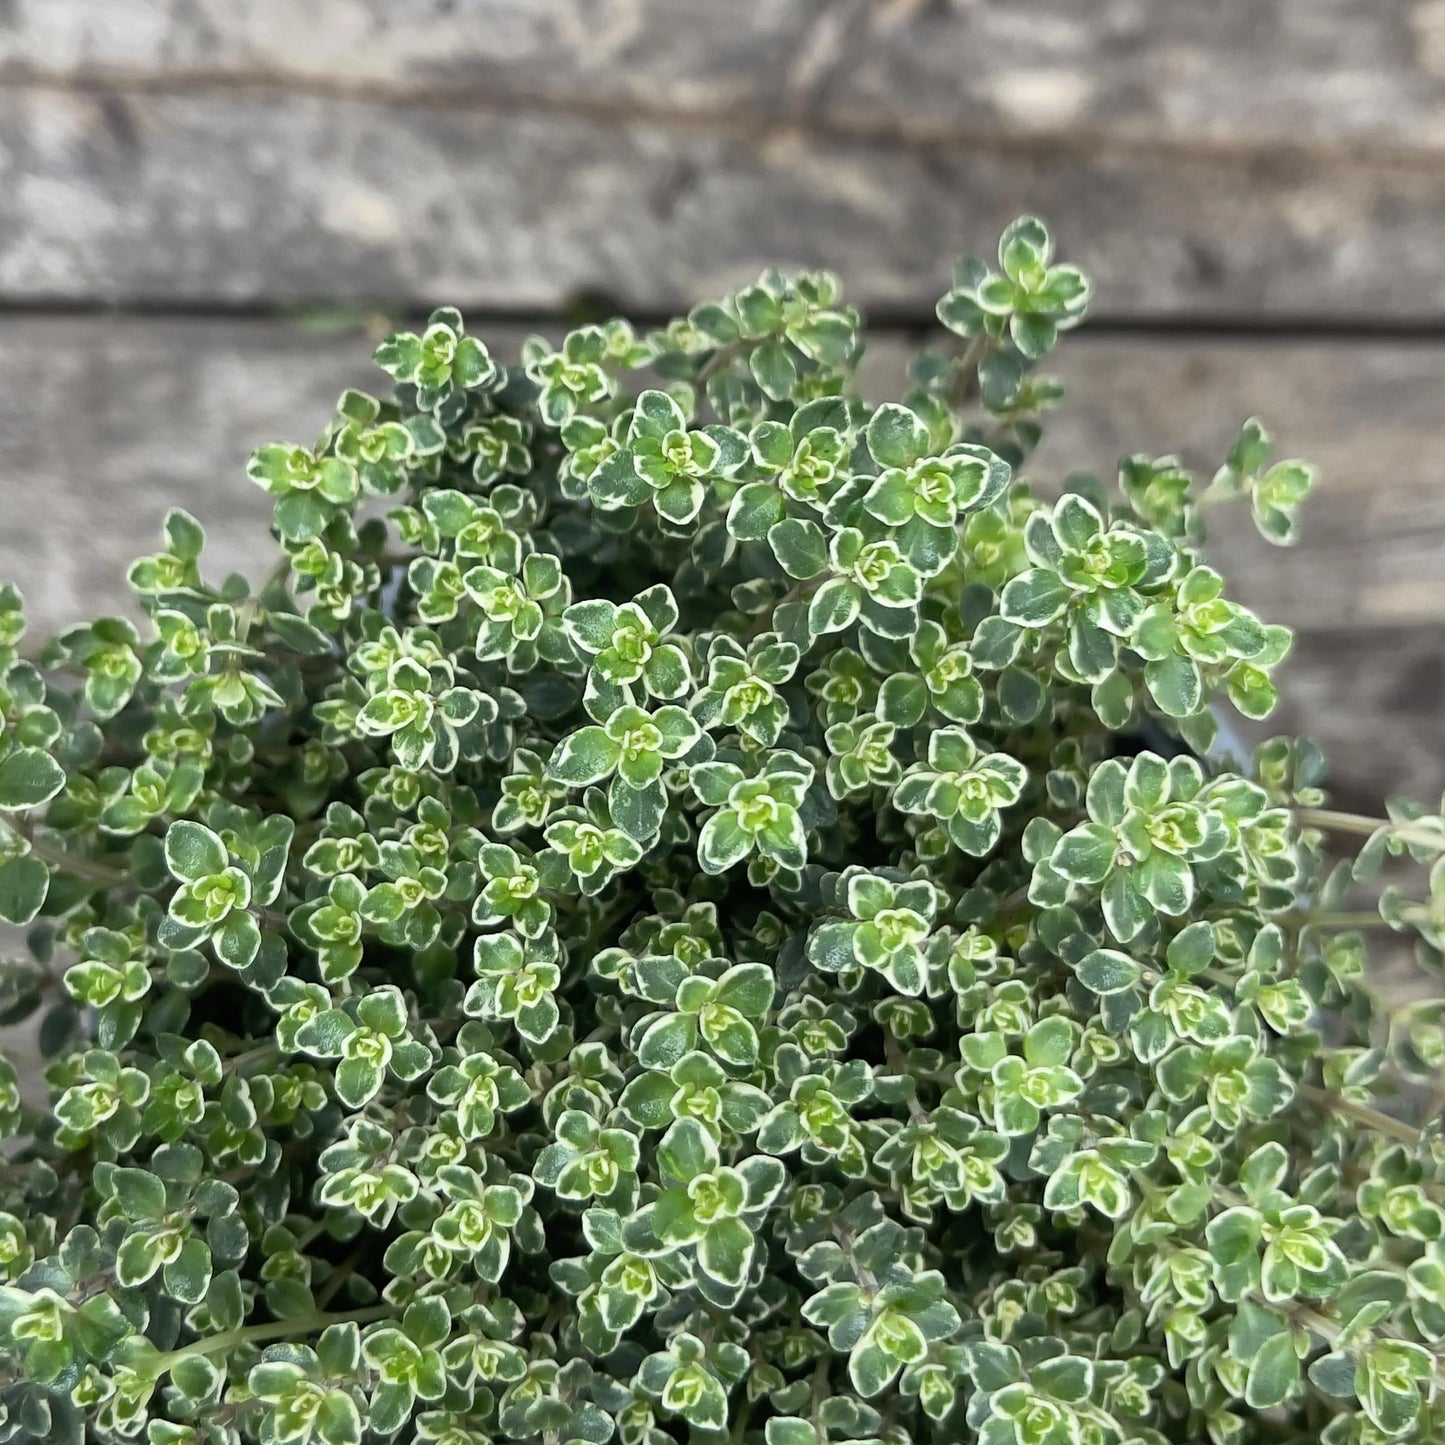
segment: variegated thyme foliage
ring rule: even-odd
[[[1033,367],[1083,314],[1088,287],[1031,219],[1009,229],[995,263],[966,262],[938,311],[957,343],[919,362],[902,405],[858,398],[859,322],[830,276],[774,274],[653,334],[590,325],[503,367],[449,310],[379,348],[387,399],[348,392],[317,445],[262,447],[249,472],[274,497],[279,563],[260,584],[206,574],[201,527],[180,511],[130,575],[146,624],[107,617],[26,652],[18,594],[0,592],[0,916],[29,928],[27,956],[6,966],[8,1019],[42,1008],[48,1108],[26,1103],[8,1064],[0,1084],[8,1157],[0,1169],[0,1439],[55,1442],[697,1445],[1132,1445],[1445,1439],[1445,1155],[1437,1137],[1445,1038],[1434,1006],[1387,1014],[1368,992],[1361,937],[1319,864],[1322,828],[1370,833],[1361,871],[1388,852],[1445,856],[1445,822],[1405,808],[1384,825],[1325,810],[1310,750],[1271,743],[1242,772],[1209,763],[1215,704],[1263,717],[1289,637],[1230,601],[1198,551],[1207,507],[1245,497],[1267,537],[1288,541],[1310,469],[1276,461],[1253,422],[1205,489],[1172,458],[1127,458],[1114,487],[1075,478],[1049,501],[1023,479],[1056,385]],[[1383,911],[1436,961],[1445,879],[1430,903],[1387,892]]]

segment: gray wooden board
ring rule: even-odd
[[[1215,5],[1163,5],[1151,0],[804,0],[750,0],[745,7],[693,0],[309,0],[11,0],[0,9],[0,64],[13,74],[130,76],[197,82],[245,81],[359,87],[446,104],[487,98],[540,105],[618,105],[637,110],[803,117],[811,122],[924,134],[1069,134],[1183,143],[1433,145],[1445,139],[1445,21],[1438,5],[1399,0],[1237,0]]]
[[[1436,153],[1381,158],[1366,150],[1165,146],[1062,131],[1040,138],[969,132],[928,141],[825,129],[784,119],[755,124],[726,111],[700,116],[510,103],[452,108],[240,86],[155,91],[103,81],[88,87],[27,83],[0,88],[0,300],[100,301],[134,306],[373,301],[420,306],[439,299],[515,312],[555,310],[597,293],[642,312],[680,307],[749,279],[765,264],[826,265],[841,273],[855,298],[909,317],[929,315],[957,253],[990,247],[1003,224],[1022,211],[1041,212],[1097,284],[1097,312],[1116,318],[1183,317],[1270,322],[1305,317],[1425,324],[1444,318],[1445,165]]]
[[[1287,732],[1305,732],[1323,744],[1331,763],[1331,785],[1342,805],[1373,814],[1384,797],[1397,794],[1438,809],[1445,784],[1445,623],[1391,629],[1388,633],[1305,631],[1297,636],[1295,654],[1280,671],[1283,704],[1267,723],[1244,730],[1252,738]]]
[[[1445,347],[1416,343],[1243,343],[1183,338],[1091,338],[1086,331],[1070,338],[1056,359],[1070,390],[1032,470],[1046,483],[1083,469],[1107,476],[1122,452],[1178,450],[1207,474],[1251,407],[1272,422],[1284,453],[1306,452],[1321,464],[1324,479],[1297,549],[1271,549],[1255,538],[1246,516],[1220,515],[1214,551],[1237,596],[1302,631],[1283,679],[1288,699],[1281,726],[1307,728],[1338,747],[1340,779],[1359,791],[1436,790],[1445,782],[1445,501],[1445,455],[1434,441]],[[267,498],[242,475],[249,450],[267,440],[312,438],[343,386],[379,380],[367,361],[371,338],[359,332],[324,332],[281,322],[0,317],[0,574],[22,583],[40,629],[126,606],[125,563],[154,547],[165,508],[183,504],[207,523],[215,571],[261,569],[270,553]],[[896,395],[909,346],[887,334],[875,340],[859,379],[866,396]],[[497,328],[488,333],[499,355],[515,351],[521,332]]]

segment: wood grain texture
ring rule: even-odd
[[[181,505],[205,522],[212,572],[253,571],[275,553],[268,533],[271,500],[244,476],[252,449],[271,440],[310,441],[321,428],[345,385],[375,383],[365,336],[319,333],[277,323],[0,318],[0,575],[21,583],[35,628],[43,633],[87,616],[128,608],[125,569],[134,557],[155,551],[167,508]]]
[[[1269,159],[978,145],[934,150],[814,135],[788,126],[753,133],[636,119],[384,107],[347,100],[220,92],[169,96],[0,90],[0,299],[90,300],[127,305],[384,301],[421,307],[440,298],[512,312],[565,309],[578,295],[601,295],[632,311],[679,307],[752,278],[764,265],[826,265],[841,273],[855,299],[911,316],[929,316],[958,252],[990,245],[1008,219],[1027,209],[1044,214],[1097,286],[1097,311],[1114,317],[1261,318],[1317,315],[1422,323],[1445,314],[1445,271],[1437,263],[1445,216],[1445,165],[1392,167],[1298,156]]]
[[[1229,577],[1233,593],[1268,618],[1297,628],[1342,631],[1437,623],[1445,628],[1445,461],[1436,438],[1445,394],[1445,346],[1433,343],[1283,339],[1238,341],[1196,336],[1092,337],[1087,329],[1066,338],[1045,369],[1065,381],[1065,401],[1046,420],[1044,441],[1029,470],[1046,487],[1077,471],[1112,480],[1121,456],[1178,454],[1205,481],[1214,474],[1246,417],[1259,414],[1275,438],[1275,458],[1303,455],[1317,465],[1321,480],[1305,511],[1302,542],[1291,548],[1272,547],[1259,536],[1245,506],[1224,505],[1210,515],[1211,549]],[[861,367],[860,386],[870,400],[896,395],[909,347],[890,339],[875,343]]]
[[[1392,628],[1434,623],[1445,633],[1445,455],[1438,439],[1445,408],[1445,347],[1434,343],[1291,339],[1220,340],[1181,335],[1093,340],[1085,332],[1065,342],[1055,368],[1068,387],[1065,402],[1049,423],[1037,464],[1042,475],[1058,478],[1075,469],[1110,477],[1117,457],[1133,452],[1178,453],[1206,479],[1223,458],[1243,419],[1257,413],[1276,437],[1275,457],[1305,456],[1319,467],[1320,485],[1305,507],[1301,543],[1282,550],[1263,541],[1244,507],[1224,506],[1210,520],[1213,550],[1243,599],[1267,616],[1297,628],[1373,630],[1380,637]]]
[[[1252,739],[1280,733],[1307,733],[1322,744],[1331,762],[1330,784],[1341,806],[1376,815],[1382,800],[1392,794],[1414,799],[1429,807],[1441,807],[1445,778],[1445,622],[1438,620],[1428,624],[1392,628],[1385,634],[1354,631],[1303,631],[1297,636],[1294,650],[1279,672],[1282,704],[1268,721],[1243,730]]]
[[[1181,338],[1091,339],[1086,331],[1070,339],[1056,358],[1071,394],[1053,420],[1033,471],[1045,485],[1081,469],[1108,476],[1121,453],[1178,451],[1208,475],[1251,406],[1270,419],[1284,452],[1308,454],[1321,465],[1325,480],[1307,515],[1304,541],[1294,550],[1267,548],[1244,516],[1221,514],[1213,553],[1240,598],[1301,632],[1283,677],[1287,701],[1277,725],[1315,732],[1340,757],[1339,776],[1353,797],[1408,790],[1429,795],[1445,783],[1445,455],[1435,442],[1445,347],[1410,343],[1257,345]],[[131,557],[153,550],[166,508],[185,505],[207,524],[214,571],[258,571],[272,553],[266,529],[269,501],[243,477],[249,450],[270,439],[308,440],[320,429],[343,386],[377,384],[362,332],[324,332],[278,322],[0,318],[0,575],[21,582],[40,630],[128,605],[123,573]],[[859,380],[866,396],[897,395],[911,342],[885,334],[876,339]],[[521,331],[494,327],[488,337],[500,355],[516,351]]]
[[[789,116],[819,123],[965,133],[1075,131],[1111,138],[1247,145],[1365,143],[1416,148],[1445,141],[1445,14],[1431,0],[1259,0],[1210,6],[1162,5],[1148,0],[803,0],[751,0],[744,25],[734,7],[707,0],[309,0],[51,0],[11,0],[0,12],[0,64],[14,74],[145,76],[166,81],[288,81],[303,86],[366,86],[456,104],[499,93],[538,105],[612,104],[637,109]]]

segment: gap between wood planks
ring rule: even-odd
[[[1242,314],[1179,311],[1156,315],[1091,314],[1068,338],[1255,341],[1285,345],[1300,342],[1347,346],[1358,343],[1419,344],[1423,349],[1445,342],[1445,314],[1377,321],[1363,317],[1284,313]],[[301,302],[272,303],[263,300],[134,298],[113,302],[97,297],[0,294],[0,320],[24,320],[51,317],[168,321],[268,321],[316,325],[318,330],[361,329],[378,318],[401,325],[424,322],[429,308],[410,302],[379,300],[363,304],[320,297]],[[623,316],[638,329],[662,328],[681,312],[631,306],[593,292],[551,309],[466,306],[467,321],[474,326],[546,330],[581,325]],[[867,330],[913,343],[945,335],[934,315],[914,309],[865,304],[860,307]],[[452,304],[450,298],[438,296],[434,305]]]

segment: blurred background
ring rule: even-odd
[[[1208,5],[1132,0],[57,0],[0,0],[0,573],[23,586],[38,630],[126,606],[125,563],[154,547],[163,511],[178,502],[207,524],[218,571],[266,556],[268,501],[243,475],[251,448],[270,440],[313,440],[343,386],[380,382],[367,361],[373,336],[442,302],[459,304],[496,353],[605,307],[648,323],[751,278],[764,265],[832,267],[876,325],[864,393],[896,385],[960,251],[988,249],[1014,214],[1037,211],[1096,283],[1093,319],[1049,361],[1069,389],[1033,471],[1043,480],[1082,470],[1110,477],[1121,454],[1175,452],[1209,475],[1246,415],[1260,413],[1285,454],[1318,462],[1323,481],[1292,552],[1265,547],[1244,515],[1219,528],[1212,554],[1244,601],[1299,630],[1277,726],[1321,738],[1346,801],[1366,807],[1393,790],[1434,797],[1445,780],[1445,384],[1445,0],[1220,0]]]

